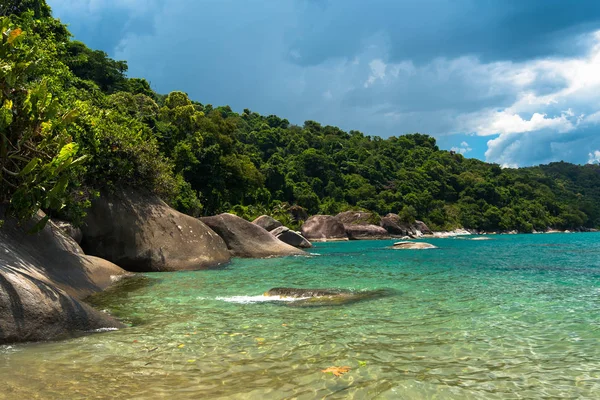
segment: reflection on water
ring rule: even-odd
[[[492,241],[440,239],[431,241],[441,249],[435,252],[386,250],[389,242],[358,242],[318,244],[315,250],[321,257],[259,260],[238,260],[224,270],[145,275],[95,297],[91,303],[125,320],[131,327],[123,330],[90,335],[61,342],[0,347],[0,398],[34,399],[101,398],[153,399],[158,398],[189,399],[209,398],[268,399],[297,398],[366,399],[596,398],[600,392],[600,244],[600,234],[501,236]],[[341,306],[291,307],[273,302],[225,302],[235,296],[259,296],[271,287],[326,287],[360,291],[392,288],[396,295]],[[320,371],[332,366],[350,366],[350,371],[340,377]]]

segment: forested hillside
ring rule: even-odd
[[[419,133],[384,139],[309,121],[298,127],[277,116],[264,116],[247,109],[238,114],[227,106],[215,107],[195,101],[182,92],[161,95],[154,92],[146,80],[126,78],[127,62],[111,60],[104,52],[91,49],[72,39],[66,27],[53,17],[44,0],[8,0],[0,5],[2,40],[0,60],[0,202],[10,202],[12,212],[23,219],[39,209],[76,221],[80,220],[93,197],[124,184],[153,191],[179,210],[195,216],[230,211],[249,218],[264,213],[284,215],[288,206],[298,205],[314,213],[334,214],[351,208],[362,208],[384,214],[394,211],[408,220],[418,218],[438,229],[461,227],[479,229],[532,231],[551,227],[567,229],[600,226],[600,166],[591,165],[580,166],[561,162],[532,168],[508,169],[438,149],[434,138]]]

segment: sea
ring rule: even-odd
[[[361,241],[318,243],[303,256],[266,259],[236,259],[220,269],[190,272],[148,273],[124,282],[90,299],[90,304],[123,320],[129,327],[118,330],[104,330],[58,341],[0,346],[0,399],[469,399],[600,399],[600,233],[558,233],[548,234],[467,236],[423,240],[438,247],[432,250],[394,250],[392,241]],[[263,296],[267,290],[278,287],[338,289],[366,293],[377,291],[385,295],[352,302],[311,304],[295,299]]]

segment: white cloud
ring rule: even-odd
[[[507,61],[485,62],[472,55],[415,61],[407,54],[404,60],[392,60],[389,36],[385,32],[363,37],[355,43],[358,50],[318,63],[309,63],[311,47],[296,46],[295,35],[308,34],[298,9],[304,7],[293,2],[276,2],[267,11],[256,1],[238,2],[223,0],[209,3],[173,0],[51,0],[51,6],[64,21],[77,18],[81,24],[95,23],[106,10],[125,10],[132,19],[143,13],[152,29],[135,33],[126,29],[115,36],[121,41],[111,54],[117,58],[128,60],[131,76],[146,77],[158,91],[184,90],[198,101],[215,104],[229,104],[235,109],[249,108],[265,114],[277,114],[295,123],[310,119],[375,135],[387,136],[413,132],[429,133],[435,136],[466,133],[489,137],[486,159],[507,166],[524,165],[561,159],[584,163],[600,148],[600,138],[595,128],[600,122],[600,33],[590,33],[588,53],[576,57],[532,60],[517,62]],[[457,152],[474,154],[467,142],[455,147]],[[318,40],[328,43],[321,34]]]
[[[596,150],[593,152],[589,153],[588,165],[589,164],[600,164],[600,150]]]
[[[472,151],[472,149],[466,141],[462,141],[464,142],[461,142],[460,147],[452,147],[450,150],[463,155],[471,151]]]

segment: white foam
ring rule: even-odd
[[[107,327],[103,328],[100,328],[88,331],[91,332],[95,333],[108,332],[113,331],[117,331],[120,329],[113,327]]]
[[[308,299],[310,297],[302,297],[296,298],[292,297],[270,296],[258,295],[260,296],[241,296],[221,297],[217,297],[216,300],[219,300],[232,303],[248,304],[252,303],[269,302],[281,301],[284,302],[291,302]]]

